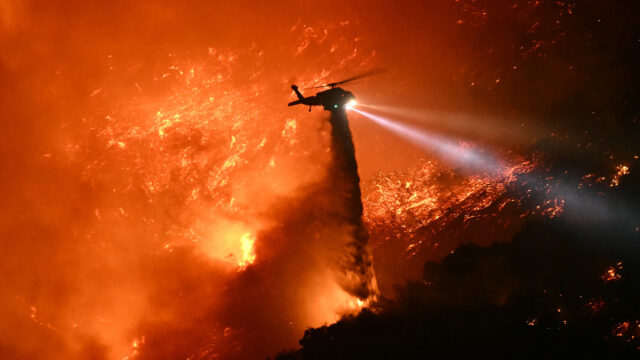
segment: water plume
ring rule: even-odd
[[[352,240],[347,244],[347,254],[348,259],[345,263],[344,267],[347,271],[348,284],[346,284],[348,291],[361,299],[369,298],[377,293],[371,258],[366,246],[368,242],[368,233],[362,222],[363,208],[361,197],[360,181],[354,147],[346,113],[342,108],[331,112],[330,122],[332,127],[331,138],[332,160],[329,166],[329,173],[328,184],[338,197],[340,207],[344,208],[344,213],[340,216],[342,221],[351,227]]]

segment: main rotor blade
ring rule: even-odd
[[[338,85],[364,78],[375,75],[381,73],[385,71],[385,69],[379,68],[377,68],[357,75],[343,80],[341,81],[329,84],[330,85]]]
[[[331,84],[327,84],[325,85],[315,86],[311,87],[303,88],[303,90],[311,89],[322,88],[331,86]]]
[[[308,89],[312,89],[328,87],[333,87],[339,85],[371,76],[381,73],[385,71],[385,69],[381,68],[377,68],[357,75],[343,80],[338,82],[335,82],[323,85],[316,86],[304,88],[303,90]]]

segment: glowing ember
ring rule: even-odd
[[[634,342],[637,346],[636,348],[640,349],[640,321],[637,320],[633,321],[624,321],[616,324],[612,330],[612,334],[616,337],[620,338],[624,341],[630,343]]]
[[[614,282],[619,280],[623,277],[619,274],[619,272],[623,267],[621,262],[618,262],[615,266],[611,266],[611,267],[607,269],[605,274],[601,276],[601,279],[606,282]]]
[[[616,167],[616,172],[611,180],[610,185],[610,187],[614,187],[618,186],[620,182],[620,178],[624,176],[629,174],[629,167],[625,165],[621,164]]]
[[[586,305],[587,308],[593,312],[596,313],[602,310],[606,304],[603,300],[593,299],[591,299]]]

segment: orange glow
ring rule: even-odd
[[[363,120],[350,120],[361,181],[364,222],[371,236],[363,249],[374,254],[372,262],[363,261],[366,272],[359,274],[344,266],[363,260],[347,252],[354,239],[352,224],[335,220],[346,218],[343,189],[327,188],[328,181],[340,175],[330,172],[332,131],[325,112],[285,106],[296,97],[289,88],[294,82],[309,96],[313,87],[382,66],[389,73],[348,84],[360,103],[419,104],[441,114],[448,109],[489,112],[470,92],[506,87],[509,80],[505,72],[467,81],[476,72],[467,64],[478,42],[450,44],[463,27],[486,23],[486,13],[455,14],[450,3],[414,1],[420,12],[388,2],[375,9],[368,1],[330,1],[324,7],[315,2],[198,1],[166,2],[135,0],[115,4],[107,1],[38,2],[9,0],[0,1],[0,107],[3,111],[0,186],[4,206],[0,212],[0,268],[6,276],[0,284],[0,348],[11,350],[17,359],[249,359],[270,357],[283,349],[296,347],[305,330],[376,305],[379,298],[393,296],[393,286],[420,275],[424,261],[452,253],[462,240],[449,234],[480,234],[466,240],[486,244],[507,239],[529,214],[557,217],[563,212],[563,199],[548,198],[536,209],[519,210],[527,195],[513,196],[521,176],[540,166],[534,160],[509,153],[509,173],[497,178],[481,173],[465,175]],[[416,39],[416,29],[406,17],[438,13],[437,21],[412,20],[422,28],[409,56],[399,39]],[[473,226],[495,219],[495,233],[479,233]],[[504,144],[487,135],[477,136],[489,150]],[[367,296],[355,293],[360,277],[367,277]],[[630,171],[625,165],[619,165],[611,186]],[[533,44],[521,51],[531,57],[546,44]],[[523,138],[530,130],[515,123],[514,138]],[[429,130],[446,130],[448,125],[436,120]],[[467,126],[468,133],[477,133],[483,123]]]
[[[251,264],[255,261],[256,257],[254,248],[254,244],[255,240],[251,234],[252,233],[245,233],[240,240],[241,250],[242,254],[239,263],[238,261],[238,265],[241,269]]]
[[[134,339],[131,345],[131,350],[130,354],[123,357],[122,360],[132,360],[138,357],[139,356],[141,347],[144,345],[145,341],[145,337],[143,335],[142,337]]]
[[[209,235],[201,239],[194,240],[196,244],[206,256],[216,261],[233,267],[237,267],[239,271],[244,269],[256,260],[255,246],[255,236],[247,225],[242,222],[225,219],[220,219],[211,223]]]

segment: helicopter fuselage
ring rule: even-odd
[[[297,86],[293,84],[292,88],[296,93],[298,100],[289,103],[288,106],[291,106],[301,104],[309,106],[323,106],[324,110],[333,111],[342,109],[351,101],[355,100],[355,96],[349,91],[347,91],[339,87],[334,87],[330,89],[316,93],[314,96],[304,97],[298,90]]]

